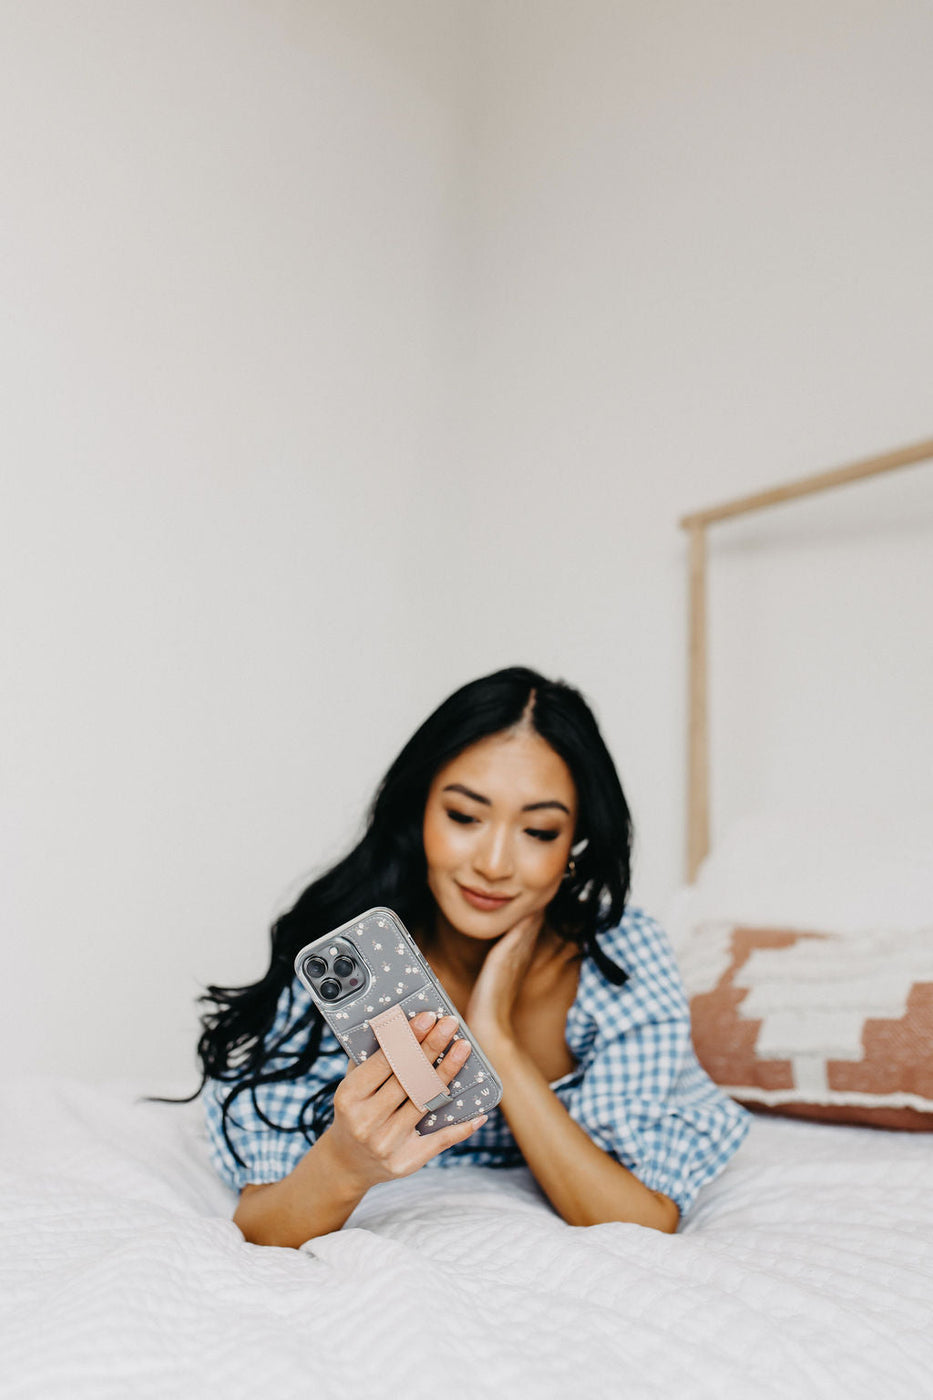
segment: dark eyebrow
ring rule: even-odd
[[[464,785],[455,783],[445,787],[443,791],[458,792],[474,801],[489,806],[493,805],[488,798],[471,790]],[[549,800],[528,804],[522,808],[522,811],[534,811],[549,808],[557,808],[570,815],[569,807],[557,800]]]

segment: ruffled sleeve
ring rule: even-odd
[[[563,1102],[592,1140],[633,1172],[646,1186],[671,1198],[686,1215],[700,1188],[719,1173],[737,1150],[748,1130],[748,1114],[718,1089],[698,1063],[692,1047],[688,1006],[670,944],[658,923],[639,910],[628,909],[619,927],[599,937],[604,949],[629,975],[623,987],[609,983],[590,960],[584,964],[575,1008],[576,1027],[568,1023],[568,1043],[573,1030],[588,1047],[581,1058],[582,1076],[576,1078]]]
[[[343,1074],[347,1060],[328,1028],[323,1029],[320,1053],[306,1076],[296,1079],[288,1078],[247,1088],[235,1078],[209,1079],[202,1090],[211,1163],[226,1184],[238,1192],[248,1183],[262,1184],[280,1180],[294,1169],[317,1137],[312,1126],[312,1102]],[[296,978],[280,995],[273,1025],[264,1040],[267,1053],[264,1068],[274,1071],[279,1061],[283,1069],[307,1043],[311,1025],[298,1029],[311,1005],[308,993]]]

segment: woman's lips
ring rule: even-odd
[[[493,896],[472,888],[458,884],[458,888],[463,896],[473,907],[483,911],[490,912],[500,909],[512,900],[515,896]]]

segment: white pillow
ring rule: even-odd
[[[933,809],[871,822],[847,814],[811,808],[805,811],[752,815],[735,825],[705,861],[694,884],[678,891],[668,907],[666,925],[676,948],[700,922],[722,921],[752,925],[856,933],[879,929],[914,929],[933,925]]]

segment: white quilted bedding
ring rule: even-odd
[[[198,1108],[137,1104],[125,1090],[95,1088],[68,1081],[17,1080],[0,1089],[4,1138],[0,1396],[46,1400],[115,1397],[335,1398],[588,1397],[742,1400],[776,1397],[891,1400],[933,1397],[933,1139],[761,1119],[725,1175],[706,1190],[688,1223],[675,1238],[624,1224],[572,1230],[554,1216],[524,1172],[497,1173],[471,1166],[422,1175],[372,1191],[343,1231],[295,1251],[247,1246],[230,1220],[233,1199],[208,1165]]]

